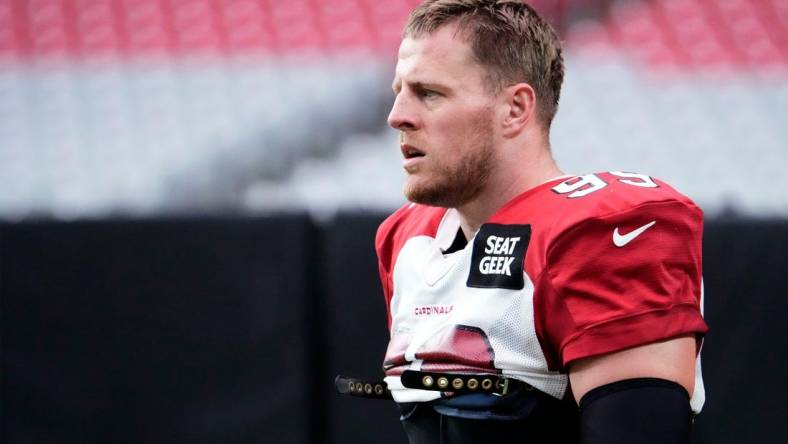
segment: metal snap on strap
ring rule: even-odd
[[[339,375],[335,378],[335,386],[337,391],[341,394],[365,398],[382,399],[392,399],[391,393],[387,389],[387,384],[383,381],[366,381]]]
[[[435,390],[457,394],[478,392],[490,393],[498,395],[507,395],[513,390],[534,390],[531,386],[522,381],[497,374],[474,374],[430,372],[411,370],[405,370],[401,375],[400,379],[403,387],[425,390]]]

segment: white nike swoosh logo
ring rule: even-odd
[[[618,227],[615,228],[613,235],[613,243],[618,247],[622,247],[626,245],[645,231],[654,225],[656,222],[655,220],[625,235],[621,235],[618,230]]]

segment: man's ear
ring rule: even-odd
[[[504,116],[502,132],[503,136],[511,139],[521,133],[536,114],[536,97],[534,89],[528,83],[519,83],[508,87],[502,92],[505,103],[506,116]]]

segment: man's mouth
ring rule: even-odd
[[[425,156],[425,153],[417,148],[406,144],[401,145],[401,149],[403,156],[406,160]]]

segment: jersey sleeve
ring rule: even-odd
[[[391,328],[392,317],[390,309],[390,303],[393,293],[393,279],[392,275],[394,242],[392,238],[392,227],[394,218],[390,217],[380,225],[376,233],[375,244],[375,249],[377,257],[379,274],[381,285],[387,308],[387,328]]]
[[[617,351],[679,336],[692,334],[699,338],[708,330],[700,310],[702,264],[701,260],[702,216],[700,209],[685,202],[666,201],[643,204],[605,216],[589,218],[573,225],[557,236],[546,251],[548,265],[539,281],[546,290],[538,295],[535,306],[539,313],[537,327],[541,338],[552,352],[554,365],[563,368],[573,360]]]

